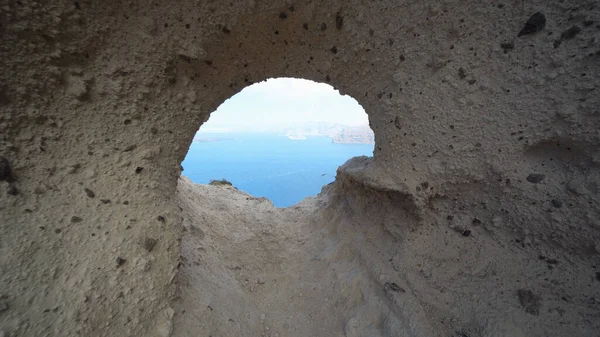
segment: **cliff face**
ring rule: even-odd
[[[0,1],[0,274],[0,336],[170,336],[174,319],[227,330],[219,335],[243,335],[242,325],[251,322],[270,335],[268,316],[251,317],[256,293],[278,291],[295,295],[277,307],[284,322],[279,336],[327,336],[328,320],[313,319],[314,328],[307,332],[297,321],[322,304],[340,309],[332,336],[598,336],[600,204],[599,36],[600,8],[595,1],[536,0],[482,5],[479,1],[325,1],[312,2],[254,1],[23,1]],[[212,224],[267,223],[273,212],[242,218],[221,203],[201,203],[203,191],[187,194],[177,190],[181,164],[196,131],[218,105],[251,83],[283,76],[326,82],[358,100],[368,115],[376,141],[373,159],[354,161],[339,172],[341,179],[326,190],[329,197],[314,202],[316,220],[301,223],[320,225],[291,238],[282,233],[238,231],[229,241]],[[223,249],[263,262],[252,266],[280,273],[289,261],[304,261],[302,241],[324,238],[310,247],[325,253],[293,273],[299,277],[286,288],[258,288],[250,279],[256,271],[221,256]],[[225,261],[213,269],[221,274],[202,274],[205,284],[217,285],[201,299],[206,315],[185,315],[182,293],[190,280],[180,270],[196,271],[207,258]],[[181,251],[182,233],[201,242],[192,250]],[[200,209],[186,219],[182,204],[188,199]],[[320,259],[347,272],[337,275],[320,265]],[[311,296],[330,286],[336,280],[334,294]],[[295,308],[296,299],[307,296],[313,300]],[[306,291],[290,291],[300,282]],[[294,249],[278,257],[293,241]],[[184,221],[195,226],[184,233]],[[225,247],[208,245],[218,239]],[[308,281],[300,277],[313,270]]]
[[[370,128],[366,126],[362,127],[345,127],[338,133],[332,137],[332,143],[349,144],[375,144],[374,134]]]

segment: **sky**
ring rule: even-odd
[[[310,121],[336,123],[348,125],[364,125],[368,124],[367,116],[364,110],[355,99],[347,95],[343,96],[330,85],[302,79],[288,78],[277,78],[254,84],[246,88],[223,103],[216,111],[212,113],[208,121],[200,128],[200,132],[235,131],[256,131],[277,130]]]

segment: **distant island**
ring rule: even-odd
[[[302,134],[294,132],[295,131],[289,131],[287,132],[286,132],[285,136],[292,140],[306,140],[306,136]]]
[[[374,144],[374,134],[371,129],[367,126],[359,126],[357,127],[346,127],[343,129],[336,135],[332,139],[332,143],[347,144]]]
[[[233,140],[232,135],[240,133],[278,133],[292,140],[306,140],[308,136],[318,136],[330,138],[332,143],[339,144],[374,144],[374,133],[367,124],[361,125],[346,125],[338,123],[320,122],[311,121],[286,127],[275,127],[266,125],[260,129],[210,129],[196,134],[193,141],[202,143],[207,142],[212,142],[229,141]]]
[[[331,138],[333,143],[342,144],[374,144],[374,134],[368,125],[354,126],[349,126],[335,123],[315,122],[308,122],[301,125],[290,127],[285,134],[289,139],[296,140],[301,140],[306,139],[306,136],[322,136]]]

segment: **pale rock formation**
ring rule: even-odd
[[[374,144],[374,133],[370,130],[368,126],[356,126],[352,127],[345,127],[337,134],[332,138],[332,143],[353,144]]]

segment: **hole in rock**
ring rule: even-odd
[[[369,125],[367,114],[355,99],[346,95],[342,95],[330,85],[301,79],[289,78],[277,78],[254,84],[246,88],[223,103],[200,128],[196,134],[183,163],[183,174],[195,183],[201,184],[230,182],[233,186],[254,196],[269,198],[276,207],[287,207],[297,203],[306,197],[318,194],[322,187],[335,179],[337,168],[353,156],[373,155],[374,137]]]

